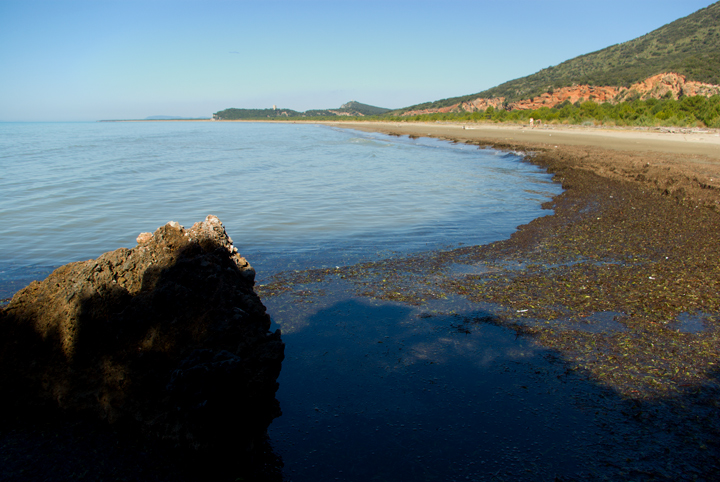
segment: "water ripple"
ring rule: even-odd
[[[256,265],[274,271],[288,266],[338,263],[335,252],[348,262],[384,250],[403,252],[454,245],[486,243],[509,236],[517,226],[545,213],[539,205],[561,190],[546,173],[508,153],[429,139],[400,138],[310,125],[277,125],[242,123],[0,123],[0,224],[0,265],[55,265],[96,256],[107,250],[133,246],[138,232],[153,230],[171,219],[190,226],[210,213],[218,215],[242,251]]]

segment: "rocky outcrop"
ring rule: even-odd
[[[677,100],[682,97],[699,95],[708,96],[720,94],[720,86],[716,86],[693,81],[687,81],[684,76],[673,73],[666,73],[653,76],[645,80],[627,87],[598,86],[581,85],[557,89],[534,98],[520,101],[511,104],[508,109],[534,110],[543,107],[553,107],[567,101],[573,103],[587,101],[592,101],[598,103],[608,102],[613,104],[634,99],[646,100],[652,98],[659,99],[665,97],[669,93],[672,98]]]
[[[499,97],[495,98],[488,99],[484,98],[478,98],[461,104],[460,107],[463,111],[470,112],[485,111],[489,107],[493,107],[493,109],[500,109],[504,108],[505,101],[505,97]]]
[[[623,89],[616,98],[615,103],[634,98],[638,98],[642,100],[653,98],[661,98],[665,96],[669,93],[675,99],[683,97],[696,96],[700,95],[709,97],[720,94],[720,86],[693,81],[688,81],[684,76],[673,73],[663,73],[651,77],[641,82],[634,84],[629,89]]]
[[[415,110],[410,110],[402,113],[401,116],[419,115],[433,113],[440,113],[459,112],[460,106],[461,104],[457,103],[450,106],[438,108],[423,109]]]
[[[587,101],[592,101],[598,103],[613,102],[621,91],[618,87],[600,86],[578,85],[578,86],[560,88],[533,98],[511,103],[508,110],[534,110],[543,107],[551,108],[566,101],[573,103]]]
[[[329,110],[327,111],[331,113],[338,116],[364,116],[364,114],[357,112],[350,112],[335,110]]]
[[[702,95],[707,97],[720,94],[720,86],[687,80],[684,76],[673,73],[662,73],[627,87],[578,85],[554,89],[535,97],[505,104],[505,97],[487,98],[478,98],[458,104],[441,108],[414,110],[403,112],[402,116],[425,114],[455,112],[473,112],[484,111],[491,106],[495,109],[518,110],[534,110],[544,107],[550,108],[568,101],[572,103],[588,101],[592,101],[598,104],[608,102],[613,104],[634,99],[646,100],[652,98],[660,99],[669,94],[676,100],[682,97]]]
[[[138,246],[106,253],[94,260],[72,263],[59,268],[42,282],[34,282],[18,293],[0,313],[0,383],[4,416],[22,411],[31,412],[56,406],[65,411],[89,414],[116,426],[170,442],[174,446],[198,451],[243,453],[264,437],[271,421],[281,413],[275,395],[284,349],[279,330],[270,334],[270,318],[253,288],[255,271],[234,247],[220,220],[210,216],[186,230],[174,221],[138,237]]]

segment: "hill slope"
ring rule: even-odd
[[[360,103],[353,100],[343,105],[337,110],[342,112],[346,112],[350,115],[365,116],[381,115],[390,112],[391,109],[388,109],[369,105]]]
[[[639,38],[574,58],[526,77],[513,80],[479,93],[421,104],[406,108],[401,111],[442,108],[479,98],[504,98],[507,103],[532,98],[557,89],[574,85],[607,86],[626,87],[662,73],[672,72],[685,76],[687,80],[711,84],[720,84],[720,1],[687,16],[661,27]]]

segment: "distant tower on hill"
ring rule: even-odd
[[[273,110],[277,110],[277,109],[276,105],[273,105]]]

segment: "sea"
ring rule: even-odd
[[[369,259],[490,242],[506,238],[521,224],[550,213],[539,206],[561,190],[543,170],[523,161],[517,154],[424,138],[411,139],[308,124],[227,123],[217,122],[89,122],[85,123],[0,123],[0,284],[7,286],[0,296],[6,299],[17,286],[68,262],[90,259],[121,247],[133,248],[138,233],[151,232],[171,220],[188,227],[211,214],[218,216],[240,251],[258,271],[259,280],[283,270],[346,265]]]
[[[0,299],[5,299],[34,279],[42,279],[60,264],[94,258],[107,251],[136,245],[136,236],[174,220],[187,227],[211,214],[219,217],[238,250],[256,268],[258,285],[277,275],[314,268],[333,268],[506,240],[520,225],[553,213],[540,205],[562,192],[550,175],[515,153],[428,138],[400,137],[321,125],[213,122],[89,122],[85,123],[0,123]],[[264,299],[275,328],[281,328],[286,349],[277,395],[283,414],[269,426],[270,443],[283,462],[287,481],[553,480],[574,475],[587,460],[598,426],[577,393],[590,393],[596,401],[595,387],[578,387],[549,352],[511,330],[487,322],[486,310],[461,299],[441,299],[419,306],[364,297],[341,279],[301,288],[317,295],[312,303],[293,292]]]

